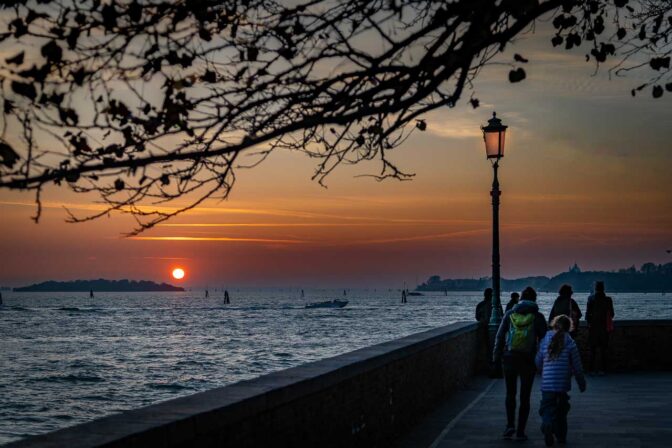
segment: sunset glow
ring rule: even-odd
[[[185,275],[185,271],[181,268],[176,268],[172,271],[172,275],[174,279],[179,280],[183,279]]]

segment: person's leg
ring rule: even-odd
[[[542,418],[541,432],[545,435],[545,441],[547,446],[552,446],[553,442],[553,432],[557,401],[556,393],[552,392],[542,392],[542,397],[540,405],[539,413]]]
[[[521,435],[525,433],[526,424],[529,416],[530,408],[530,397],[535,374],[535,369],[534,365],[530,363],[529,365],[520,365],[520,372],[521,381],[520,394],[520,398],[519,413],[517,433]]]
[[[591,332],[590,334],[589,332],[590,351],[589,368],[589,372],[594,373],[596,372],[596,362],[598,346],[595,334]]]
[[[602,357],[603,371],[605,372],[607,371],[609,367],[609,362],[608,364],[609,359],[608,352],[609,339],[609,335],[608,332],[605,336],[602,348]]]
[[[507,428],[515,428],[515,422],[516,398],[517,390],[518,372],[514,365],[509,361],[504,361],[503,366],[503,371],[506,387],[506,398],[505,402],[507,418]]]
[[[566,442],[568,429],[567,422],[567,416],[570,409],[569,396],[567,393],[557,393],[557,409],[555,415],[554,432],[559,442],[562,443]]]

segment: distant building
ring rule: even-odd
[[[576,262],[575,261],[574,265],[569,268],[568,272],[571,273],[580,273],[582,272],[580,268]]]

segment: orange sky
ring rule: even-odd
[[[475,111],[465,104],[428,115],[428,131],[416,134],[392,154],[394,161],[417,176],[410,182],[379,182],[355,175],[376,172],[376,166],[343,167],[328,179],[328,190],[311,181],[313,162],[300,154],[276,153],[254,170],[240,170],[230,201],[213,202],[131,240],[119,236],[133,227],[128,217],[116,216],[85,224],[64,224],[63,203],[80,213],[95,207],[94,197],[83,197],[52,188],[43,195],[47,207],[39,226],[28,219],[34,211],[31,195],[0,191],[0,285],[17,285],[50,279],[126,278],[168,281],[171,268],[180,265],[187,271],[185,286],[398,286],[436,274],[446,277],[476,277],[490,274],[491,213],[490,198],[491,168],[485,157],[479,128],[495,110],[509,128],[506,153],[501,169],[502,197],[502,273],[506,277],[557,273],[576,261],[585,269],[611,269],[651,261],[659,263],[672,261],[664,250],[672,247],[671,149],[672,111],[669,94],[658,101],[644,95],[633,99],[628,91],[642,81],[634,77],[608,81],[606,71],[592,77],[594,66],[584,63],[581,54],[553,50],[541,32],[508,48],[529,58],[527,81],[513,85],[506,81],[507,66],[495,66],[485,71],[474,86],[481,104]]]

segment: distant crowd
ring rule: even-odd
[[[573,375],[581,392],[586,391],[586,384],[578,348],[575,340],[583,313],[573,297],[573,291],[571,285],[562,285],[547,320],[539,311],[536,291],[529,286],[521,294],[513,292],[505,310],[497,310],[503,317],[495,338],[492,356],[493,368],[501,367],[506,385],[506,411],[507,421],[503,439],[527,440],[526,426],[530,410],[530,397],[535,374],[540,371],[542,396],[539,412],[542,418],[541,430],[547,447],[556,443],[565,444],[567,440],[567,415],[570,409],[568,393],[571,389],[571,379]],[[585,316],[588,326],[588,341],[590,349],[589,374],[604,375],[608,368],[608,357],[607,352],[610,334],[613,330],[614,308],[612,298],[606,295],[604,282],[596,282],[587,302]],[[484,299],[476,307],[476,319],[484,327],[489,325],[493,311],[492,288],[484,290]],[[519,395],[518,418],[516,422],[516,407],[517,395]]]

